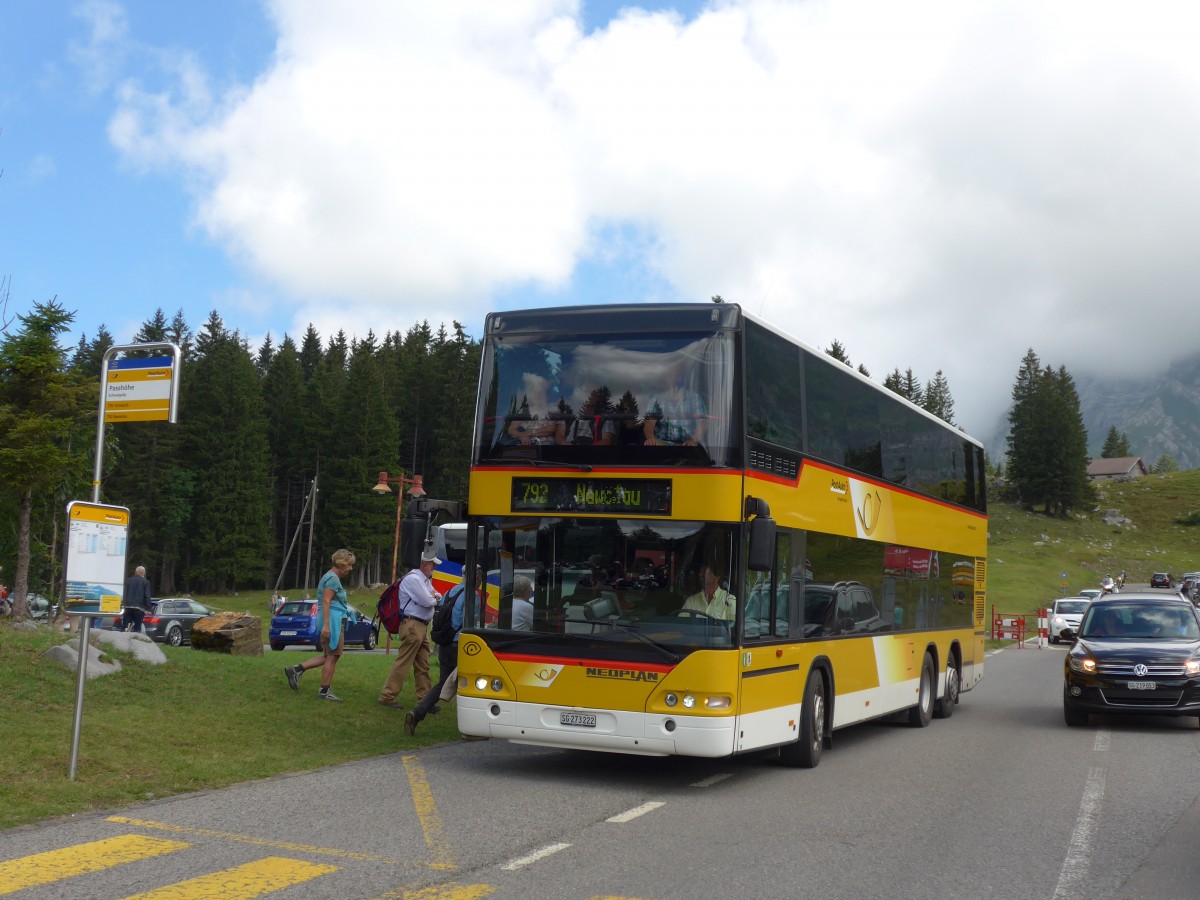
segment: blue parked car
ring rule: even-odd
[[[269,645],[272,650],[279,651],[290,645],[301,644],[318,645],[321,627],[321,603],[315,599],[286,601],[272,618],[269,631]],[[354,607],[350,606],[350,616],[347,620],[343,646],[346,650],[352,645],[360,645],[367,650],[373,650],[377,644],[379,625]]]

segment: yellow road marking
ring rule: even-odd
[[[256,838],[250,836],[207,829],[182,826],[117,816],[106,817],[108,822],[189,835],[201,836],[295,852],[331,856],[349,859],[397,865],[399,861],[394,858],[378,856],[364,853]]]
[[[136,835],[124,835],[37,854],[0,863],[0,894],[8,894],[31,887],[50,883],[73,876],[105,870],[124,863],[157,856],[187,848],[190,844]]]
[[[433,858],[429,868],[440,870],[453,870],[457,868],[452,851],[434,801],[432,791],[423,769],[416,756],[406,756],[402,758],[409,780],[414,806],[423,830],[426,844]]]
[[[268,857],[250,863],[180,882],[147,892],[134,895],[126,900],[215,900],[240,900],[257,897],[339,870],[337,866],[311,863],[279,857]]]
[[[451,884],[435,885],[414,890],[402,889],[381,896],[376,900],[478,900],[494,892],[495,887],[485,884],[469,885]]]

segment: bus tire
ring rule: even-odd
[[[946,667],[944,696],[935,703],[934,712],[935,717],[942,719],[950,718],[960,697],[961,681],[955,659],[952,655]]]
[[[917,704],[908,711],[908,721],[911,726],[921,728],[927,727],[932,718],[934,689],[934,668],[931,656],[927,651],[923,660],[920,677]]]
[[[781,748],[780,755],[784,763],[791,766],[806,768],[815,768],[819,763],[823,749],[825,734],[825,684],[820,672],[814,670],[809,673],[802,704],[798,741]]]

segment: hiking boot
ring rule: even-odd
[[[284,672],[290,687],[293,691],[298,691],[298,684],[299,678],[303,671],[294,666],[284,666]]]
[[[414,711],[409,710],[405,716],[404,727],[405,733],[411,736],[415,734],[418,723]]]
[[[378,704],[386,708],[402,711],[404,708],[402,704],[395,700],[386,701],[381,699],[377,700]]]
[[[319,691],[318,695],[319,699],[334,702],[343,702],[341,698],[334,694],[328,689],[324,689]]]

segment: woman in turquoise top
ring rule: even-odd
[[[353,568],[357,558],[350,550],[340,549],[332,554],[332,567],[320,580],[318,590],[322,611],[321,646],[324,653],[295,666],[284,666],[284,673],[291,688],[297,691],[299,678],[306,670],[320,666],[322,670],[321,685],[318,695],[320,699],[336,702],[342,702],[330,689],[337,663],[342,653],[344,637],[344,622],[349,614],[346,592],[341,581]]]

